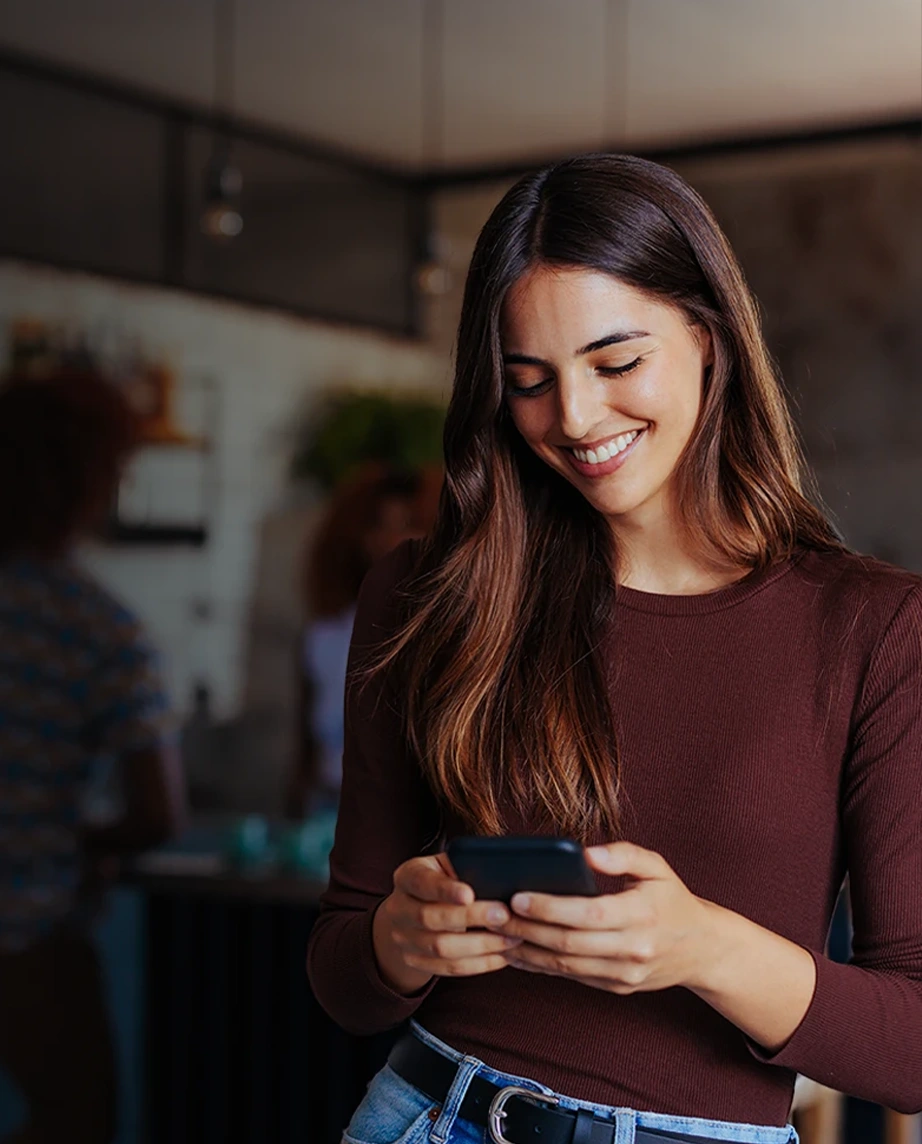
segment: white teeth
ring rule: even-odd
[[[629,433],[620,435],[605,444],[589,450],[574,448],[572,451],[577,459],[581,462],[595,465],[608,460],[622,452],[636,439],[640,431],[636,430]]]

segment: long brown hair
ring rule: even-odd
[[[622,154],[573,158],[523,178],[505,195],[480,233],[467,278],[458,337],[456,375],[445,430],[446,479],[438,523],[402,593],[406,621],[377,662],[400,670],[409,740],[441,804],[477,833],[497,834],[507,829],[508,809],[550,829],[585,839],[618,836],[619,782],[613,718],[599,643],[615,600],[613,535],[607,522],[571,485],[535,456],[517,433],[506,409],[498,319],[507,290],[529,269],[540,263],[601,271],[676,307],[711,334],[715,359],[706,376],[699,420],[675,475],[681,513],[715,555],[737,566],[761,568],[788,557],[798,545],[827,550],[841,546],[831,525],[802,492],[800,452],[784,397],[762,339],[757,308],[727,241],[701,198],[670,169]]]

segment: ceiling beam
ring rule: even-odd
[[[491,182],[506,181],[566,157],[565,152],[502,164],[453,166],[427,171],[370,159],[338,147],[267,127],[239,116],[225,117],[190,104],[167,98],[124,83],[35,58],[8,48],[0,48],[0,68],[69,88],[211,130],[229,132],[239,139],[272,147],[305,159],[326,161],[368,176],[429,192]],[[800,149],[889,137],[908,138],[922,142],[922,116],[889,118],[763,135],[753,134],[696,141],[675,146],[631,147],[631,153],[664,163],[686,162],[723,156],[790,149]]]

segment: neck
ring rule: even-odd
[[[659,513],[646,519],[639,514],[612,522],[618,555],[617,584],[649,593],[668,595],[695,595],[717,590],[743,577],[750,569],[732,564],[707,551],[674,517]]]

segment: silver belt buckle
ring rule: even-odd
[[[521,1086],[508,1086],[500,1090],[491,1102],[488,1115],[488,1126],[491,1140],[496,1144],[514,1144],[502,1134],[502,1123],[507,1114],[504,1108],[507,1101],[513,1097],[517,1097],[535,1102],[546,1103],[550,1105],[556,1105],[560,1102],[558,1097],[541,1093]]]

